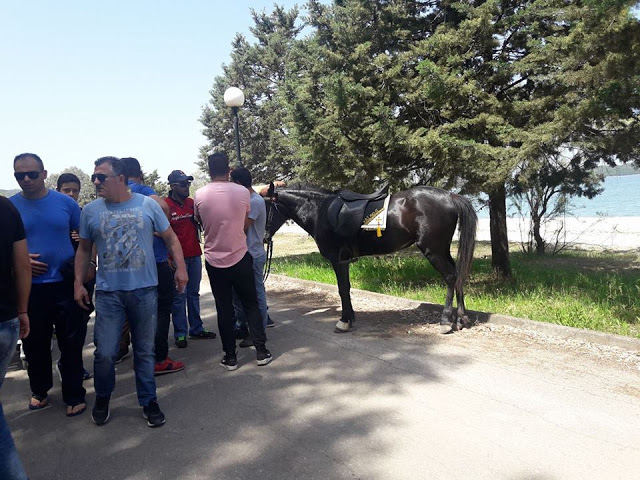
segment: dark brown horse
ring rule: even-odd
[[[336,234],[330,226],[328,215],[329,206],[339,194],[313,188],[286,188],[275,191],[272,185],[267,194],[267,236],[272,235],[290,218],[314,238],[321,254],[331,262],[336,275],[342,306],[342,315],[335,328],[335,332],[347,332],[355,319],[350,296],[349,261],[361,256],[386,254],[403,249],[415,244],[442,276],[447,286],[446,300],[440,323],[443,334],[458,329],[458,323],[454,318],[452,307],[454,291],[457,298],[457,318],[464,328],[472,325],[465,312],[463,286],[469,276],[475,244],[477,216],[470,201],[462,196],[435,187],[419,186],[392,195],[389,204],[386,228],[380,237],[373,231],[360,229],[349,238]],[[458,221],[460,225],[457,266],[450,253],[451,243]]]

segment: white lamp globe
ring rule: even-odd
[[[242,90],[236,87],[229,87],[225,92],[223,97],[225,104],[229,107],[239,107],[243,105],[245,98]]]

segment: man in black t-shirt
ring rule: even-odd
[[[19,213],[10,201],[4,197],[0,197],[0,265],[0,386],[2,385],[9,363],[15,352],[18,338],[25,338],[29,332],[29,320],[27,312],[28,301],[31,285],[31,267],[23,224]],[[3,474],[3,478],[20,479],[27,478],[20,460],[0,403],[0,470]]]

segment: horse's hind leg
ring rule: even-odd
[[[470,328],[473,322],[468,318],[464,301],[464,296],[463,287],[461,286],[458,288],[456,288],[457,308],[457,312],[458,318],[463,328]]]
[[[418,245],[420,249],[434,267],[442,276],[447,286],[447,291],[444,308],[440,318],[441,333],[447,333],[458,330],[457,322],[453,317],[453,298],[455,289],[456,275],[455,263],[452,258],[449,252],[443,253],[436,253]]]

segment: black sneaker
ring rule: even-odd
[[[250,336],[247,336],[240,342],[238,346],[241,348],[253,347],[254,345],[252,340]]]
[[[223,358],[220,363],[221,366],[227,370],[230,371],[236,370],[238,368],[237,357],[235,354],[225,354]]]
[[[216,333],[205,330],[202,330],[202,331],[196,334],[189,334],[189,338],[196,339],[215,339],[216,337]]]
[[[143,407],[143,416],[147,421],[148,426],[153,428],[162,426],[165,422],[165,416],[158,405],[157,401],[151,401],[147,406]]]
[[[117,364],[121,362],[130,355],[130,352],[128,348],[125,350],[120,350],[117,355],[116,358],[115,363]]]
[[[187,336],[179,336],[175,341],[175,346],[178,348],[186,348],[188,344],[186,337]]]
[[[273,321],[269,315],[268,316],[266,328],[273,328],[275,326],[275,322]]]
[[[273,358],[271,354],[267,349],[263,347],[263,348],[257,351],[257,362],[258,366],[264,366],[268,364],[272,361]]]
[[[95,424],[99,426],[106,424],[108,421],[110,416],[109,405],[110,397],[96,397],[96,401],[94,406],[92,410],[92,418]]]

